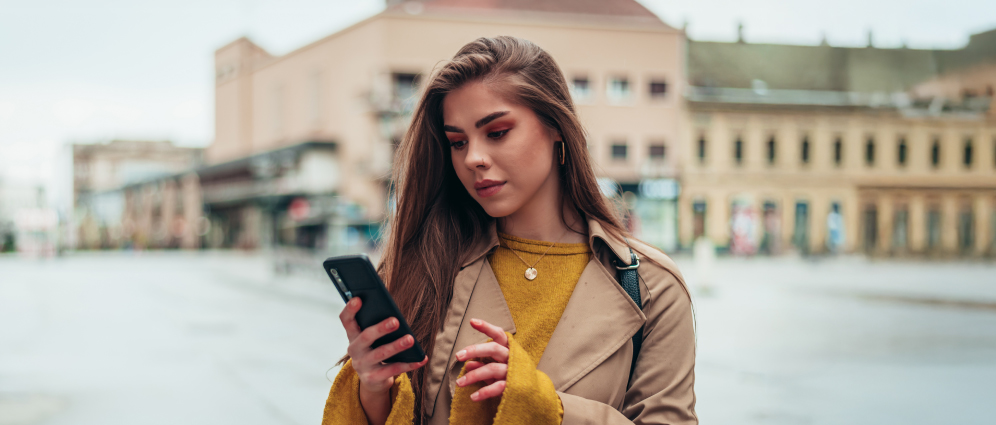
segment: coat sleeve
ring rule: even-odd
[[[680,280],[665,270],[660,278],[665,280],[663,285],[653,285],[663,290],[656,294],[651,293],[650,299],[644,306],[647,322],[644,328],[644,340],[637,361],[631,385],[626,393],[622,411],[603,403],[558,391],[563,404],[564,414],[563,425],[598,424],[611,424],[616,425],[643,424],[694,425],[699,422],[695,413],[694,376],[695,336],[690,296]]]
[[[496,425],[560,425],[563,414],[563,409],[554,386],[549,377],[538,369],[530,356],[511,334],[506,333],[509,343],[509,356],[505,390],[500,398],[494,398],[479,402],[472,401],[468,396],[484,386],[481,382],[463,387],[456,387],[453,398],[450,419],[450,424],[473,424],[492,423]],[[466,373],[465,365],[461,370],[460,377]]]
[[[365,424],[369,423],[359,399],[359,379],[349,360],[341,369],[337,376],[330,391],[323,414],[322,425],[328,425]],[[395,378],[395,382],[391,390],[392,410],[387,419],[386,424],[391,425],[411,424],[414,416],[414,394],[407,374],[402,374]]]

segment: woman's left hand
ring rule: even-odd
[[[501,396],[505,388],[509,354],[508,339],[503,329],[479,319],[471,319],[470,323],[472,327],[490,337],[494,341],[467,346],[456,354],[456,360],[465,362],[466,374],[455,381],[459,387],[463,387],[480,381],[486,386],[471,394],[472,401],[479,401],[494,397]],[[493,361],[487,363],[475,360],[467,361],[474,358],[481,359],[489,358]]]

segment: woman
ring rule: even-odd
[[[481,38],[465,46],[429,78],[397,156],[394,176],[398,199],[379,272],[428,356],[421,363],[381,364],[383,360],[413,345],[410,335],[371,351],[372,342],[399,326],[393,318],[361,331],[353,318],[361,306],[355,297],[339,315],[350,341],[346,363],[335,380],[326,405],[323,423],[422,424],[563,424],[698,423],[694,411],[694,336],[690,297],[674,264],[661,252],[629,237],[607,201],[599,192],[582,129],[562,73],[550,55],[529,41],[511,37]],[[614,264],[638,266],[640,308],[616,280]],[[634,357],[634,345],[643,344]]]

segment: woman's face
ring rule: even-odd
[[[443,100],[444,130],[450,144],[452,163],[457,176],[470,195],[493,217],[507,217],[533,204],[535,199],[555,200],[558,196],[559,183],[554,162],[554,143],[560,140],[556,132],[543,125],[531,109],[508,101],[492,92],[483,83],[473,82],[449,93]]]

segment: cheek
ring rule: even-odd
[[[471,188],[474,182],[474,175],[472,171],[467,169],[464,163],[465,159],[459,153],[459,151],[451,151],[451,165],[462,185],[469,189]]]
[[[504,164],[504,168],[508,171],[510,178],[517,182],[517,186],[531,193],[533,191],[539,188],[547,178],[552,169],[552,158],[549,153],[543,148],[541,144],[535,142],[515,150],[516,153],[505,158]]]

